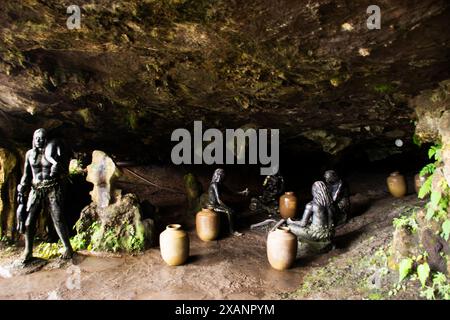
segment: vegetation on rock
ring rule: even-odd
[[[77,234],[71,241],[75,249],[80,250],[84,249],[96,251],[100,251],[117,252],[121,251],[130,252],[137,252],[142,251],[148,246],[152,244],[154,239],[154,228],[153,221],[149,219],[142,221],[139,204],[135,195],[129,194],[117,199],[116,202],[105,208],[99,208],[93,203],[87,207],[82,211],[81,216],[75,226]]]

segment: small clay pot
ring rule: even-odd
[[[395,197],[400,198],[406,195],[407,189],[406,182],[404,176],[402,175],[398,172],[394,172],[390,174],[390,175],[387,179],[387,185],[390,193]]]
[[[220,229],[220,216],[212,210],[204,208],[196,214],[196,231],[199,238],[204,241],[210,241],[214,240],[218,237]]]
[[[420,174],[416,174],[415,177],[414,182],[415,180],[415,189],[416,193],[419,193],[420,189],[425,182],[427,178],[426,176],[420,176]]]
[[[286,192],[285,194],[280,197],[279,204],[280,215],[285,219],[290,218],[294,218],[296,214],[297,208],[297,199],[293,192]]]
[[[296,258],[297,250],[297,237],[292,233],[288,227],[280,227],[275,230],[270,232],[267,239],[267,254],[268,260],[270,264],[274,269],[279,270],[285,270],[291,267],[294,262]]]
[[[167,229],[160,234],[160,247],[161,255],[163,259],[168,265],[175,266],[182,265],[186,261],[189,256],[189,238],[187,233],[181,229],[181,225],[177,224],[170,224],[165,228]]]

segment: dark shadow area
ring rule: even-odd
[[[76,175],[72,175],[68,177],[67,182],[65,186],[66,191],[66,195],[64,205],[65,215],[71,235],[75,235],[77,233],[74,229],[75,224],[78,220],[82,209],[91,203],[91,198],[89,193],[92,189],[92,184],[86,181],[86,177],[82,174],[78,174]]]
[[[357,239],[360,235],[364,233],[364,231],[365,227],[360,228],[360,229],[352,231],[349,232],[339,236],[336,236],[333,241],[336,249],[344,249],[350,246],[351,243]]]

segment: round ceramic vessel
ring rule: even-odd
[[[294,193],[292,192],[286,192],[285,194],[280,197],[279,204],[280,215],[285,219],[289,218],[293,218],[296,216],[297,206],[297,199]]]
[[[181,225],[177,224],[170,224],[165,228],[167,229],[160,234],[160,247],[161,255],[163,259],[168,265],[175,266],[182,265],[186,261],[189,256],[189,238],[187,233],[181,229]]]
[[[268,260],[270,264],[274,269],[279,270],[285,270],[291,267],[295,260],[297,252],[297,237],[292,233],[288,227],[280,227],[275,230],[270,232],[267,239],[267,254]]]
[[[209,209],[203,209],[197,213],[196,218],[196,231],[199,238],[204,241],[212,241],[218,238],[220,228],[220,218],[218,214],[213,211]]]
[[[390,174],[390,175],[387,179],[387,185],[390,193],[395,197],[400,198],[406,195],[407,190],[406,183],[404,176],[402,175],[398,172],[394,172]]]

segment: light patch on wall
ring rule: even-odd
[[[365,48],[359,48],[358,53],[362,56],[369,56],[370,54],[370,53],[369,49]]]
[[[341,25],[342,30],[347,31],[352,31],[354,28],[352,24],[347,22]]]

